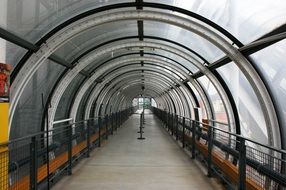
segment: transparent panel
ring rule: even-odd
[[[186,116],[188,112],[188,110],[187,109],[183,109],[185,108],[183,107],[188,105],[183,105],[187,102],[183,101],[183,99],[178,95],[182,93],[179,93],[179,89],[176,93],[175,89],[173,92],[177,95],[178,99],[178,101],[180,108],[181,112],[180,115],[182,116]],[[183,95],[184,97],[184,94]]]
[[[200,118],[205,119],[209,118],[208,117],[206,113],[206,111],[204,103],[201,97],[198,92],[190,82],[187,82],[187,83],[190,87],[193,92],[194,92],[195,96],[197,99],[199,104],[200,112],[201,115]],[[193,115],[194,117],[194,110],[192,110]]]
[[[219,49],[203,38],[199,36],[194,33],[184,29],[176,26],[158,22],[150,21],[144,21],[144,33],[145,35],[156,36],[174,41],[180,43],[196,52],[206,59],[210,63],[224,56],[224,53]],[[198,57],[197,60],[201,61]]]
[[[69,85],[63,94],[60,100],[58,107],[56,108],[55,121],[58,120],[65,119],[69,118],[69,114],[70,108],[71,107],[75,96],[80,87],[80,85],[86,77],[83,77],[85,76],[79,74],[79,75],[76,76]]]
[[[202,76],[204,77],[200,77],[198,80],[207,93],[210,100],[211,101],[215,116],[214,120],[221,122],[228,123],[227,116],[223,102],[214,86],[206,76]],[[222,125],[217,126],[227,131],[229,130],[228,126]]]
[[[41,38],[45,33],[61,23],[79,14],[92,9],[103,6],[121,2],[131,2],[126,0],[105,0],[107,1],[97,0],[71,1],[65,0],[48,0],[50,1],[42,0],[0,0],[0,7],[7,8],[7,22],[0,25],[8,30],[13,32],[31,42],[35,42]]]
[[[170,76],[169,79],[173,80],[171,81],[168,80],[168,84],[171,83],[174,87],[177,83],[174,79],[173,73],[171,78]],[[154,71],[150,72],[152,71],[144,71],[144,73],[152,75],[154,75],[155,76],[153,77],[157,77],[159,76],[155,75],[154,74]],[[152,80],[147,77],[149,76],[144,76],[146,82],[147,81],[148,82]],[[165,76],[162,76],[162,79],[163,77],[165,81],[167,81],[166,78],[166,75],[167,75],[167,78],[168,76],[168,74],[166,74],[165,75]],[[170,84],[170,86],[168,85],[167,87],[168,89],[172,87]],[[161,73],[157,73],[160,75],[161,75]]]
[[[184,97],[185,95],[185,99],[187,103],[186,107],[188,107],[188,111],[186,110],[185,112],[187,113],[183,116],[187,117],[190,117],[192,115],[192,111],[190,110],[193,110],[194,106],[191,101],[190,98],[191,97],[187,97],[188,95],[182,86],[179,87],[181,91],[183,94]],[[189,113],[189,115],[186,114]]]
[[[286,15],[286,0],[277,0],[273,1],[267,0],[236,0],[232,1],[226,0],[196,0],[192,1],[180,0],[159,0],[155,2],[177,6],[189,10],[209,19],[210,20],[224,28],[244,43],[248,43],[254,40],[271,31],[281,25],[286,23],[285,17]],[[146,2],[151,2],[151,0],[146,0]]]
[[[156,58],[164,60],[174,64],[178,64],[182,65],[179,67],[185,67],[185,68],[190,70],[190,73],[194,73],[198,71],[198,70],[193,64],[182,58],[172,53],[167,52],[159,49],[155,49],[145,48],[144,51],[144,55],[148,57],[153,56]],[[101,63],[105,62],[112,59],[125,54],[132,54],[128,56],[140,56],[140,50],[137,49],[139,48],[136,48],[132,49],[122,49],[115,51],[109,53],[111,54],[106,54],[102,56],[97,60],[100,60],[93,63],[86,67],[86,68],[88,71],[92,71],[94,67],[95,67]],[[127,42],[138,41],[137,39],[135,40],[125,40],[118,43]],[[121,57],[122,58],[117,58],[119,59],[123,58]],[[177,63],[173,62],[176,61]],[[111,44],[114,45],[116,44]]]
[[[15,116],[12,122],[12,126],[10,134],[10,138],[13,139],[33,134],[42,130],[42,118],[44,110],[42,103],[46,104],[46,102],[56,82],[61,75],[61,74],[66,68],[47,59],[40,67],[29,82],[22,95],[16,109]],[[41,99],[43,94],[43,100]]]
[[[85,69],[86,70],[89,72],[93,72],[97,67],[104,63],[106,63],[110,61],[114,61],[118,59],[118,60],[122,58],[118,57],[120,58],[115,58],[117,57],[131,52],[126,50],[127,49],[123,49],[121,50],[112,52],[109,54],[105,54],[99,58],[94,62],[89,64]]]
[[[21,59],[27,52],[27,50],[5,40],[1,38],[0,39],[0,62],[7,63],[7,64],[11,64],[13,67],[14,68]]]
[[[176,95],[175,95],[173,90],[171,90],[168,92],[173,102],[174,102],[175,110],[173,111],[176,111],[172,113],[174,114],[181,115],[181,112],[178,100]]]
[[[140,57],[140,54],[138,50],[136,49],[123,49],[116,51],[112,52],[109,54],[105,54],[99,58],[98,59],[98,60],[89,64],[85,69],[87,71],[91,73],[92,72],[100,65],[104,63],[111,62],[125,58]],[[155,54],[154,53],[159,55],[164,54],[164,51],[158,50],[152,51],[148,50],[148,52],[146,52],[144,51],[146,57],[154,57],[160,59],[164,60],[162,61],[167,61],[170,63],[174,64],[178,64],[179,63],[174,63],[173,61],[166,58],[154,55],[151,54]],[[183,68],[187,74],[189,73],[184,67],[188,68],[185,66],[186,62],[188,63],[188,66],[190,66],[190,62],[189,64],[187,61],[181,58],[181,59],[177,56],[176,57],[175,55],[173,60],[177,59],[175,60],[180,63],[179,61],[182,60],[185,63],[178,66]],[[191,71],[191,73],[192,73],[199,70],[196,69]],[[186,78],[181,75],[180,74],[181,78]]]
[[[88,30],[84,32],[72,39],[68,41],[65,45],[58,49],[55,53],[61,57],[64,57],[67,61],[71,62],[73,60],[78,56],[87,50],[93,47],[95,47],[105,42],[115,39],[130,36],[137,36],[138,34],[137,23],[136,21],[118,21],[120,22],[104,24]],[[123,41],[118,41],[121,42],[125,42]]]
[[[282,137],[286,137],[286,62],[285,58],[286,52],[286,40],[284,40],[260,51],[256,53],[251,55],[251,57],[256,65],[262,73],[265,78],[272,93],[273,99],[276,103],[277,109],[279,115],[282,120],[281,125],[283,127],[282,131]]]
[[[157,104],[155,100],[152,98],[151,99],[151,106],[157,108]]]
[[[90,99],[90,94],[96,85],[96,83],[93,83],[87,91],[82,98],[82,99],[79,106],[76,117],[76,121],[80,121],[85,119],[84,118],[85,110],[88,99],[89,97]]]
[[[93,71],[95,67],[99,66],[100,64],[112,59],[123,54],[128,53],[133,53],[136,51],[132,49],[127,49],[123,48],[116,51],[110,51],[110,52],[100,56],[100,57],[97,58],[97,60],[89,64],[85,69],[86,70],[90,72],[92,72]],[[137,39],[133,39],[131,40],[125,40],[118,42],[113,43],[105,46],[105,48],[109,49],[108,48],[113,46],[116,45],[128,42],[136,42],[139,40]],[[96,52],[96,50],[93,52],[91,52],[87,55],[84,56],[86,57]],[[136,52],[138,52],[137,50]],[[82,59],[84,59],[83,57]]]
[[[227,84],[231,92],[239,113],[240,120],[241,134],[246,137],[251,138],[251,139],[264,144],[268,144],[268,136],[265,122],[261,107],[257,98],[251,86],[243,74],[233,62],[228,64],[217,69]]]
[[[155,54],[167,57],[162,59],[171,62],[177,61],[175,62],[178,62],[173,64],[180,64],[190,70],[191,73],[195,73],[195,72],[199,71],[192,63],[186,60],[181,57],[180,57],[175,54],[158,49],[155,49],[151,50],[144,50],[144,53],[148,53],[145,55],[151,54]],[[155,56],[158,57],[160,56]]]

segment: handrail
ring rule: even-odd
[[[194,122],[204,125],[205,125],[214,129],[228,134],[231,135],[241,138],[243,138],[243,139],[253,143],[257,144],[266,148],[272,149],[272,150],[280,152],[284,154],[286,154],[286,150],[285,150],[271,146],[260,143],[251,139],[238,134],[223,130],[206,123],[205,123],[195,120],[192,119],[187,117],[181,116],[178,115],[178,117],[187,119]],[[229,125],[226,123],[220,122],[215,120],[209,119],[208,120],[210,121],[226,125]],[[163,111],[163,112],[165,111],[161,110],[159,111]],[[168,112],[166,113],[170,113],[172,112]]]
[[[230,124],[226,123],[223,122],[210,119],[208,119],[209,121],[223,125],[228,126]]]
[[[203,122],[195,120],[189,118],[168,113],[165,111],[153,107],[153,112],[164,122],[166,129],[171,135],[175,135],[176,139],[182,141],[182,147],[190,147],[192,158],[196,158],[196,151],[199,151],[206,159],[208,168],[208,175],[211,175],[213,171],[218,167],[220,171],[216,172],[223,180],[227,180],[219,173],[222,172],[228,176],[233,183],[239,185],[239,189],[259,189],[263,188],[270,189],[276,189],[277,186],[286,187],[286,176],[285,172],[286,160],[286,150],[274,147],[257,142],[254,140],[235,133],[224,130],[214,126],[215,125],[211,121],[218,122],[213,120],[207,120],[211,122]],[[175,118],[182,118],[182,121],[179,121]],[[187,119],[192,123],[185,123]],[[248,142],[253,143],[253,146],[246,143]],[[230,145],[230,139],[234,143]],[[216,165],[216,167],[212,167],[212,163]],[[218,147],[215,150],[212,146]],[[227,123],[219,122],[225,125]],[[219,130],[219,134],[215,132]],[[186,128],[188,131],[186,134]]]
[[[70,118],[53,122],[53,124],[58,124],[73,121],[67,125],[62,125],[55,127],[51,130],[43,131],[26,136],[11,140],[6,143],[1,143],[0,146],[6,147],[5,151],[0,153],[0,166],[3,170],[0,174],[0,189],[3,190],[8,188],[12,190],[15,189],[19,190],[30,189],[34,189],[45,180],[48,186],[51,180],[50,176],[56,173],[68,172],[68,176],[72,174],[73,161],[83,156],[88,158],[91,150],[97,146],[101,146],[101,142],[107,140],[109,135],[112,135],[114,130],[117,130],[133,111],[131,107],[128,108],[109,115],[112,117],[106,117],[108,114],[104,116],[105,119],[99,120],[98,123],[94,124],[90,122],[85,123],[86,121],[95,120],[102,117],[91,118],[75,122]],[[11,172],[15,173],[20,178],[13,178]],[[12,163],[17,163],[19,167],[15,167]],[[2,186],[2,184],[7,184],[7,188]],[[26,170],[27,165],[32,169]],[[83,123],[87,127],[81,127]],[[9,182],[5,180],[9,178]],[[73,130],[76,128],[80,130]],[[48,139],[54,139],[51,141]],[[61,169],[66,168],[66,170]]]
[[[0,146],[6,146],[8,144],[27,139],[30,139],[31,137],[43,135],[47,134],[47,132],[54,132],[52,131],[56,130],[77,124],[82,123],[84,123],[86,121],[95,120],[99,118],[103,118],[106,116],[99,116],[95,117],[79,121],[78,121],[64,125],[56,127],[57,128],[50,129],[47,131],[43,131],[31,134],[32,135],[29,135],[10,140],[8,142],[0,143]],[[59,120],[59,122],[57,121],[53,122],[53,124],[58,124],[73,120],[71,119],[73,118],[69,118],[67,119]],[[121,112],[125,110],[123,110],[118,111]]]
[[[241,138],[245,140],[253,143],[270,149],[281,153],[286,154],[286,150],[281,149],[271,146],[260,143],[251,139],[238,134],[223,130],[205,123],[198,121],[194,120],[190,120],[192,121],[200,124],[205,125],[212,128],[213,129],[226,133],[230,135],[235,136],[239,138]]]
[[[285,150],[268,145],[263,144],[251,139],[238,134],[227,131],[224,130],[219,128],[206,123],[201,122],[196,120],[194,120],[190,118],[182,116],[177,116],[183,118],[184,118],[189,120],[200,124],[205,125],[212,128],[213,129],[223,132],[228,134],[239,138],[243,138],[245,140],[253,143],[270,149],[281,153],[286,154],[286,150]],[[226,125],[226,123],[221,122],[209,119],[208,120],[210,121]]]
[[[69,119],[65,119],[52,122],[53,125],[62,123],[71,121],[74,119],[72,118],[67,118]]]

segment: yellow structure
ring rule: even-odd
[[[0,103],[0,189],[8,189],[8,154],[8,147],[6,143],[8,142],[8,131],[9,107],[9,103]]]
[[[9,103],[0,103],[0,117],[1,115],[0,120],[0,144],[4,143],[8,141],[8,126],[9,110]]]

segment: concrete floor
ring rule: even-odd
[[[214,179],[210,180],[200,168],[197,163],[190,159],[190,158],[167,133],[161,126],[160,121],[150,113],[145,115],[146,122],[144,132],[144,136],[147,140],[137,140],[139,124],[139,115],[133,114],[114,135],[110,137],[107,144],[93,152],[90,158],[82,160],[73,170],[73,175],[64,177],[51,189],[56,190],[146,190],[173,190],[178,189],[183,190],[198,189],[202,190],[221,189]]]

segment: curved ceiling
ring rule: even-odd
[[[88,119],[90,115],[110,114],[124,108],[132,106],[132,100],[140,95],[154,98],[159,108],[194,119],[194,108],[199,106],[204,114],[200,117],[227,122],[229,126],[228,130],[280,148],[284,143],[283,134],[286,134],[285,117],[279,108],[273,89],[259,67],[254,60],[250,59],[249,55],[261,50],[285,38],[283,25],[285,21],[279,20],[275,21],[271,18],[280,18],[281,8],[286,5],[283,1],[279,7],[263,2],[261,6],[269,5],[277,9],[274,15],[267,13],[263,15],[267,23],[264,28],[257,26],[254,21],[258,22],[263,9],[256,7],[257,12],[251,16],[249,9],[240,0],[233,4],[227,1],[220,1],[214,6],[220,16],[216,17],[206,12],[212,3],[208,0],[202,1],[195,1],[182,7],[182,1],[163,1],[158,3],[139,0],[135,2],[125,1],[108,1],[100,2],[88,1],[72,2],[66,1],[54,12],[52,3],[39,1],[40,5],[44,7],[33,24],[29,24],[26,31],[19,35],[19,31],[11,32],[15,23],[9,23],[9,18],[5,25],[1,25],[6,35],[2,32],[1,36],[18,46],[29,50],[16,65],[12,75],[10,119],[10,136],[14,139],[16,129],[20,126],[18,117],[22,109],[30,104],[38,115],[36,131],[44,128],[44,120],[48,114],[50,129],[60,109],[64,117],[71,117],[75,119]],[[250,111],[248,105],[243,106],[249,113],[249,118],[242,114],[241,97],[234,94],[234,87],[245,91],[244,96],[254,101],[252,108],[256,111],[260,121],[255,120],[256,115]],[[252,26],[248,33],[244,33],[235,27],[240,27],[247,17],[251,17],[245,25]],[[235,70],[230,74],[220,70],[231,63],[234,64]],[[48,72],[58,73],[55,78],[41,77],[41,73]],[[39,87],[46,81],[49,87],[44,96]],[[40,112],[36,104],[42,96],[44,107]],[[262,134],[256,136],[251,126],[255,126]],[[22,4],[23,12],[28,17],[26,5]],[[8,10],[15,7],[9,2],[6,6]],[[225,20],[224,13],[235,20]],[[240,9],[245,10],[243,15],[237,14]],[[61,68],[53,67],[54,63],[59,64]],[[29,100],[30,95],[35,97],[35,101]],[[219,5],[228,5],[223,10]],[[100,114],[99,105],[104,106]],[[249,95],[245,86],[251,89]],[[277,27],[269,27],[274,23]],[[230,81],[225,78],[230,75]],[[25,121],[26,126],[31,121]],[[54,15],[55,12],[61,16]],[[231,81],[234,85],[229,85]]]

